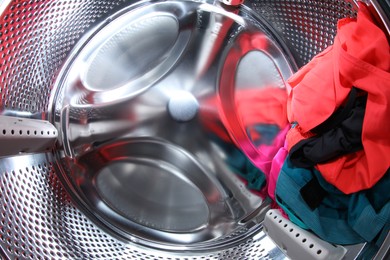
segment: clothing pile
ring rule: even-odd
[[[374,251],[380,246],[390,230],[390,144],[390,47],[385,33],[375,22],[366,6],[360,2],[357,17],[341,19],[337,25],[337,32],[333,44],[315,57],[288,80],[285,90],[276,86],[257,89],[241,89],[235,93],[235,109],[240,119],[230,121],[244,125],[248,141],[238,142],[229,126],[229,114],[222,112],[221,121],[216,119],[215,110],[201,111],[204,126],[215,136],[227,155],[226,161],[234,172],[246,183],[248,188],[265,197],[270,197],[283,214],[300,227],[310,230],[322,239],[331,243],[344,245],[368,242]],[[214,97],[208,101],[211,107],[218,107],[218,99]]]
[[[385,33],[377,26],[364,5],[360,4],[357,19],[349,18],[339,20],[334,44],[315,57],[288,80],[288,97],[287,112],[291,128],[287,134],[285,147],[281,148],[284,158],[283,165],[280,169],[280,158],[278,158],[279,172],[276,183],[275,198],[292,222],[313,232],[321,238],[329,242],[339,244],[355,244],[363,242],[382,241],[390,229],[390,151],[390,49]]]
[[[255,120],[249,124],[255,126],[246,129],[249,137],[254,145],[259,149],[261,158],[252,166],[245,157],[245,147],[240,147],[242,152],[233,149],[229,160],[234,171],[248,181],[248,187],[266,192],[287,215],[290,220],[303,228],[310,230],[324,240],[332,243],[345,245],[369,242],[379,245],[390,231],[390,141],[390,48],[385,33],[377,25],[364,4],[359,4],[358,18],[346,18],[339,21],[334,43],[315,57],[290,78],[287,83],[287,90],[278,100],[286,103],[275,110],[269,111],[275,122],[265,120],[266,116],[262,115],[259,124],[255,124]],[[245,110],[253,112],[254,108],[250,102],[241,102],[252,108]],[[288,119],[287,124],[283,125],[283,115]],[[276,132],[272,132],[272,124],[277,126]],[[287,114],[275,113],[285,109]],[[271,137],[265,141],[259,137]],[[243,121],[246,113],[241,112]],[[267,106],[272,109],[276,106]]]
[[[266,197],[266,180],[271,169],[272,162],[277,152],[284,144],[289,125],[287,118],[287,92],[278,86],[268,85],[261,88],[252,88],[242,89],[236,93],[235,100],[235,108],[244,126],[251,143],[255,145],[259,152],[257,160],[255,164],[249,160],[244,150],[234,139],[226,126],[230,119],[229,117],[222,123],[220,117],[215,109],[218,105],[218,99],[214,96],[204,100],[202,104],[199,117],[203,126],[214,141],[224,152],[227,157],[225,161],[233,172],[239,176],[249,189],[264,198]]]

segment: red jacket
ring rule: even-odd
[[[363,125],[362,138],[363,150],[358,152],[343,156],[329,162],[316,165],[318,169],[326,180],[347,194],[372,187],[386,172],[390,165],[390,48],[384,32],[376,26],[367,9],[364,5],[360,4],[359,12],[356,19],[349,18],[340,20],[338,24],[338,31],[334,40],[334,44],[318,55],[314,59],[295,74],[288,82],[290,86],[288,101],[288,118],[291,123],[297,123],[298,127],[292,129],[288,135],[287,140],[290,148],[302,139],[312,136],[311,130],[331,116],[346,99],[353,86],[367,92],[367,102]]]

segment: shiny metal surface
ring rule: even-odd
[[[297,1],[275,0],[255,0],[244,2],[248,7],[263,17],[267,23],[270,23],[278,34],[283,36],[299,67],[307,63],[318,53],[333,43],[333,38],[336,33],[336,25],[338,20],[345,17],[355,17],[357,8],[357,0],[337,0],[317,1],[307,0]]]
[[[263,213],[268,206],[263,197],[246,187],[245,183],[232,169],[230,160],[239,159],[229,157],[232,150],[238,150],[233,141],[225,137],[227,131],[221,118],[218,103],[220,89],[230,87],[229,92],[239,92],[243,89],[284,88],[284,82],[292,73],[291,60],[265,27],[261,27],[221,6],[189,1],[169,1],[165,2],[152,2],[113,17],[107,25],[103,25],[84,43],[61,73],[63,77],[58,80],[59,97],[53,104],[53,111],[57,112],[56,123],[60,128],[65,156],[59,155],[63,176],[80,204],[103,225],[118,235],[145,245],[164,249],[189,250],[210,249],[247,238],[248,233],[240,230],[254,231],[249,228],[260,224],[256,216]],[[232,50],[243,50],[242,56],[236,58],[240,64],[231,71],[223,71],[224,64],[231,62],[229,54]],[[233,85],[222,86],[222,72],[237,76]],[[211,121],[220,127],[223,135],[209,126]],[[234,108],[234,102],[227,104]]]
[[[0,159],[0,235],[0,256],[11,259],[138,259],[194,260],[209,259],[276,259],[286,259],[282,253],[268,237],[262,232],[258,233],[254,238],[242,243],[236,243],[224,250],[217,249],[202,253],[188,252],[179,254],[172,252],[159,251],[143,247],[131,242],[123,242],[112,237],[92,223],[73,203],[57,176],[55,165],[55,158],[49,154],[34,154]]]
[[[0,257],[15,259],[198,259],[286,259],[284,255],[261,230],[261,225],[244,226],[236,232],[221,238],[226,243],[213,243],[217,247],[200,252],[184,251],[177,252],[153,249],[143,246],[134,238],[130,242],[126,233],[120,235],[111,236],[113,227],[106,228],[106,225],[95,225],[102,219],[90,221],[97,217],[89,214],[84,205],[73,203],[81,200],[73,197],[76,191],[68,190],[72,185],[64,180],[57,166],[57,158],[51,153],[9,157],[0,159]],[[110,23],[116,14],[147,5],[150,1],[40,0],[19,1],[3,0],[0,4],[0,115],[43,119],[48,120],[49,104],[64,100],[63,92],[56,95],[55,83],[63,76],[60,72],[74,60],[86,41],[100,28]],[[246,0],[244,6],[228,10],[237,14],[243,20],[258,27],[264,27],[271,38],[281,39],[280,46],[286,46],[294,59],[288,63],[300,66],[306,63],[316,54],[332,43],[337,19],[357,14],[355,2],[347,0],[301,0]],[[165,175],[178,176],[167,180],[165,186],[180,184],[187,188],[198,214],[192,226],[188,223],[172,226],[169,221],[153,219],[149,221],[171,230],[199,229],[209,211],[204,206],[204,198],[200,191],[183,178],[187,174],[171,170],[167,171],[160,169],[157,174],[161,180]],[[113,171],[126,172],[115,168],[137,167],[148,172],[151,167],[155,170],[156,163],[138,164],[127,160],[118,164],[110,164],[97,175],[99,182],[95,191],[114,201],[118,211],[123,207],[139,207],[142,200],[119,201],[106,190],[103,184],[114,185],[113,179],[107,177]],[[168,110],[175,122],[191,122],[200,114],[200,102],[196,100],[199,106],[190,105],[182,120],[180,109]],[[103,109],[88,110],[78,102],[79,107],[62,111],[77,119],[83,114],[104,115],[110,119],[111,114]],[[92,130],[102,130],[96,136],[105,140],[112,138],[113,131],[105,137],[104,128],[117,129],[118,136],[123,136],[123,126],[114,120],[115,124],[90,124]],[[165,42],[165,54],[169,52],[169,42],[177,32],[170,16],[162,22],[171,28],[168,38],[157,37]],[[156,64],[161,66],[153,74],[153,80],[165,80],[157,76],[165,73],[170,60],[161,57]],[[144,181],[145,176],[134,174],[130,187],[134,192],[123,189],[125,196],[137,195],[137,183]],[[78,131],[74,122],[73,130],[80,143],[88,143],[89,130],[83,127]],[[388,28],[388,19],[377,1],[368,1],[374,6],[373,10]],[[77,156],[88,151],[81,146],[74,150],[70,145],[68,150]],[[239,68],[239,76],[248,71],[254,81],[257,72]],[[191,201],[184,196],[173,200],[176,204]],[[263,218],[261,213],[255,221],[250,213],[251,223],[260,223]],[[55,121],[59,122],[61,111],[52,111]],[[119,181],[128,182],[127,174],[119,174]],[[141,20],[133,25],[154,27]],[[141,67],[131,75],[145,72],[149,68]],[[148,56],[151,60],[162,53],[151,52]],[[208,67],[206,59],[198,65],[200,72],[202,67]],[[254,209],[249,202],[242,205],[242,209]],[[73,172],[65,167],[69,162],[62,162],[64,173]],[[170,206],[167,198],[163,196],[161,205]],[[102,90],[105,86],[97,85],[92,92]],[[104,96],[96,95],[98,101],[104,104]],[[230,29],[232,39],[239,30]],[[174,145],[173,154],[183,152]],[[120,86],[106,86],[117,92]],[[61,158],[65,160],[65,152],[58,150]],[[210,40],[198,45],[205,46],[214,41]],[[252,57],[263,58],[258,51]],[[189,216],[187,212],[176,211],[183,216]],[[276,69],[272,65],[268,72],[274,73]],[[124,214],[129,219],[145,215],[132,216]],[[218,1],[197,1],[212,4]],[[257,77],[256,82],[262,85],[262,79]],[[233,19],[236,29],[240,23]],[[233,193],[241,195],[240,188]],[[236,79],[245,84],[244,78]],[[246,201],[243,195],[238,201]],[[127,136],[126,141],[135,141]],[[123,78],[114,79],[120,83]],[[260,202],[257,194],[255,202]],[[172,72],[176,66],[167,72]]]

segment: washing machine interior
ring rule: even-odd
[[[246,115],[236,113],[227,93],[249,93],[261,89],[283,90],[287,79],[314,56],[332,43],[338,19],[357,16],[358,2],[350,0],[287,0],[200,1],[193,0],[147,1],[43,0],[5,1],[0,2],[1,19],[0,24],[0,108],[0,251],[3,258],[39,259],[282,259],[298,257],[321,259],[356,259],[365,248],[365,244],[347,246],[331,245],[306,232],[313,246],[308,247],[287,234],[291,231],[281,228],[273,238],[267,228],[279,229],[272,221],[292,224],[270,209],[270,201],[261,194],[252,190],[232,169],[232,151],[237,152],[234,142],[240,142],[239,138],[232,142],[222,119],[218,115],[218,104],[231,111],[233,121],[241,123]],[[389,1],[367,1],[366,4],[385,32],[389,34]],[[389,237],[375,254],[377,259],[384,258],[390,247]]]

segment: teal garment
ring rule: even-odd
[[[227,155],[226,162],[232,171],[239,176],[247,181],[247,187],[252,190],[260,191],[266,184],[266,177],[264,173],[259,169],[252,164],[242,151],[232,144],[227,143],[223,142],[216,138],[214,138],[216,144],[221,148],[222,148]]]
[[[281,207],[286,209],[291,221],[310,230],[324,240],[332,243],[346,245],[372,241],[381,233],[384,228],[388,228],[390,220],[390,193],[388,190],[390,186],[390,175],[388,171],[380,181],[370,189],[347,195],[343,193],[323,179],[320,172],[313,168],[309,169],[294,167],[288,156],[281,170],[276,187],[276,195],[277,201]],[[312,210],[302,197],[300,191],[312,178],[317,178],[319,184],[326,194],[317,207]]]
[[[370,259],[371,260],[379,250],[383,244],[384,241],[389,232],[390,228],[390,224],[388,221],[386,225],[382,230],[382,231],[375,240],[365,245],[362,251],[356,259],[357,260],[366,260]]]
[[[272,145],[273,142],[281,130],[278,125],[272,124],[256,124],[256,125],[249,127],[247,127],[247,134],[248,136],[255,145],[258,146],[262,144],[268,145]],[[250,128],[252,128],[258,133],[260,138],[258,139],[253,138],[250,133]]]
[[[234,173],[238,175],[247,181],[247,187],[250,189],[259,191],[265,186],[266,182],[266,178],[264,173],[259,169],[252,164],[249,160],[241,151],[236,148],[232,148],[229,153],[228,159],[226,160],[228,164]]]
[[[287,208],[286,204],[277,196],[275,197],[276,201],[281,208],[288,216],[290,221],[297,225],[298,226],[304,229],[309,229],[307,225],[300,219],[296,216],[292,210],[288,207]]]

